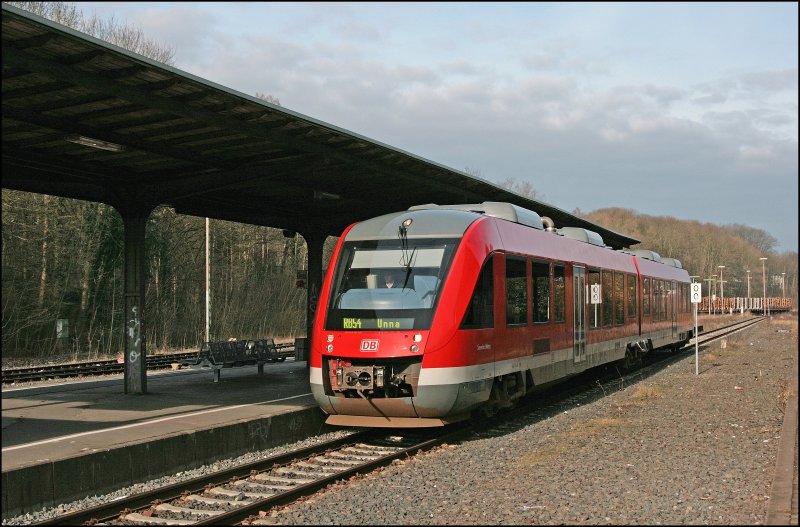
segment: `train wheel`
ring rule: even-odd
[[[620,360],[620,364],[621,368],[624,372],[629,372],[641,365],[641,356],[630,346],[626,347],[625,357]]]
[[[501,383],[495,378],[488,400],[478,411],[479,417],[490,418],[496,415],[502,406],[503,397]]]

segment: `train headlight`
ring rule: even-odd
[[[328,344],[326,348],[327,352],[333,352],[334,348],[332,344]]]
[[[422,335],[420,334],[415,334],[413,339],[415,343],[417,343],[422,341]]]
[[[416,353],[419,350],[419,346],[415,344],[412,344],[410,348],[411,351]]]

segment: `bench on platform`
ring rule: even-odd
[[[185,364],[192,368],[211,368],[214,373],[214,382],[219,382],[222,368],[229,368],[250,365],[258,365],[258,374],[263,374],[263,365],[268,362],[283,362],[288,357],[295,357],[294,344],[276,344],[272,338],[264,339],[228,341],[211,341],[202,343],[196,356]]]

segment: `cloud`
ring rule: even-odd
[[[721,16],[718,6],[586,4],[574,9],[565,4],[504,4],[490,9],[481,5],[415,4],[411,10],[384,4],[232,4],[237,12],[202,3],[133,11],[149,36],[174,44],[179,68],[250,95],[258,91],[276,96],[285,107],[454,168],[473,167],[492,182],[510,178],[530,181],[551,203],[567,210],[623,206],[651,214],[662,214],[720,224],[741,222],[757,198],[771,205],[758,215],[787,249],[797,249],[797,113],[796,24],[793,52],[779,39],[767,39],[775,5],[748,6],[742,18],[736,5],[724,7],[724,24],[708,24]],[[740,42],[743,30],[753,31],[746,46]]]

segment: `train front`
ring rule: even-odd
[[[437,311],[453,309],[445,297],[448,274],[463,277],[461,271],[453,272],[453,264],[465,231],[480,216],[462,211],[444,210],[411,210],[371,219],[354,225],[342,236],[332,258],[322,289],[314,324],[310,364],[310,378],[312,393],[323,410],[329,415],[327,423],[336,425],[382,427],[419,427],[440,426],[464,416],[451,416],[459,386],[445,382],[420,382],[427,349],[441,349],[457,327],[452,316],[437,317]]]

